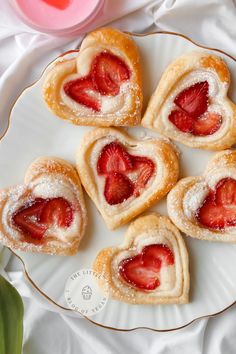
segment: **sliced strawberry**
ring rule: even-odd
[[[119,267],[119,272],[122,278],[127,282],[133,286],[142,290],[153,290],[157,288],[160,284],[159,276],[160,272],[162,266],[169,266],[174,264],[174,256],[172,252],[169,247],[163,244],[151,244],[143,248],[142,252],[134,257],[127,258],[120,262]]]
[[[117,142],[112,142],[112,143],[105,145],[105,146],[102,150],[97,164],[97,168],[98,174],[107,174],[111,172],[125,172],[133,167],[132,164],[131,158],[130,156],[122,146],[122,145]]]
[[[13,216],[12,218],[15,225],[21,232],[35,239],[41,240],[47,228],[45,225],[41,225],[39,222],[40,216],[43,209],[46,203],[46,200],[38,198],[29,204],[24,206],[24,207],[19,209]]]
[[[128,67],[121,59],[114,55],[107,52],[103,52],[97,56],[94,61],[92,65],[92,76],[95,82],[97,88],[99,92],[103,95],[108,95],[115,96],[119,93],[120,89],[120,85],[125,81],[129,80],[130,76],[130,72]]]
[[[140,190],[145,187],[149,180],[152,176],[155,170],[155,166],[153,162],[153,161],[146,157],[140,156],[134,156],[132,157],[133,165],[133,171],[137,171],[137,178],[135,182],[135,188],[134,193],[135,197],[140,195]]]
[[[50,226],[55,224],[60,227],[69,227],[72,221],[73,215],[72,209],[69,203],[63,198],[59,198],[47,199],[38,198],[26,205],[21,208],[13,215],[12,219],[15,226],[25,235],[27,235],[34,239],[41,240],[47,230]]]
[[[218,205],[212,201],[210,199],[209,201],[205,201],[205,202],[199,210],[197,214],[197,218],[200,223],[204,226],[208,228],[217,229],[222,229],[228,226],[235,226],[236,224],[236,208],[225,208],[224,206]]]
[[[183,132],[187,132],[192,134],[196,136],[205,136],[213,134],[220,128],[222,122],[222,118],[219,114],[211,112],[207,112],[208,102],[208,93],[209,85],[207,81],[202,81],[204,82],[197,83],[188,88],[185,89],[176,96],[174,102],[179,108],[179,110],[173,110],[168,118],[177,128]]]
[[[202,205],[197,212],[196,216],[198,221],[204,226],[209,228],[216,229],[222,229],[228,226],[236,226],[236,180],[229,178],[224,178],[217,183],[215,190],[211,190]]]
[[[222,122],[222,118],[219,114],[211,112],[207,112],[195,120],[194,119],[192,135],[193,134],[197,136],[205,136],[214,134],[220,127]]]
[[[72,0],[42,0],[45,2],[49,5],[54,7],[60,10],[64,10],[70,5],[71,1]]]
[[[194,117],[198,117],[206,112],[208,105],[208,95],[209,85],[207,81],[203,81],[195,84],[185,89],[178,94],[175,99],[174,102],[176,105],[187,113]]]
[[[154,267],[148,267],[144,266],[142,259],[142,253],[132,258],[126,259],[119,264],[119,272],[122,278],[131,285],[139,289],[144,290],[154,290],[161,284],[158,278],[159,268],[157,269]]]
[[[169,116],[168,118],[177,128],[183,132],[187,133],[191,133],[193,128],[194,120],[189,114],[183,111],[179,110],[173,110]]]
[[[57,197],[59,198],[55,198],[48,200],[44,207],[40,216],[40,222],[47,225],[48,227],[53,225],[57,225],[58,227],[65,228],[70,226],[72,222],[73,218],[73,211],[71,206],[68,201],[61,197]]]
[[[169,247],[168,247],[164,244],[152,244],[154,245],[149,245],[144,247],[143,252],[143,260],[145,265],[150,266],[155,265],[158,261],[160,268],[161,266],[162,265],[173,265],[174,263],[174,256],[172,252]]]
[[[216,187],[215,200],[218,205],[229,206],[236,206],[236,180],[235,180],[231,178],[224,178],[217,183]]]
[[[95,91],[93,80],[88,76],[82,78],[67,82],[64,86],[64,90],[67,95],[74,100],[80,104],[85,106],[97,112],[99,112],[101,107],[99,101],[91,95],[88,91]]]
[[[109,174],[106,178],[104,190],[104,195],[106,200],[108,204],[113,205],[121,203],[129,198],[133,194],[134,188],[132,181],[127,177],[120,173],[114,172]]]

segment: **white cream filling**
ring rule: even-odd
[[[207,176],[204,181],[201,181],[192,186],[185,194],[183,200],[183,210],[186,217],[192,221],[196,221],[196,213],[203,203],[210,191],[210,189],[214,190],[217,183],[221,180],[225,178],[232,178],[236,180],[236,168],[228,168],[228,170],[223,172],[221,169],[217,170],[214,170],[214,172]],[[235,234],[236,232],[236,227],[225,227],[223,231],[228,233]]]
[[[98,175],[97,170],[97,163],[99,159],[100,154],[104,146],[112,142],[113,141],[117,141],[114,136],[108,136],[103,138],[96,141],[94,145],[91,153],[89,162],[92,169],[95,181],[97,188],[99,203],[109,216],[116,215],[128,209],[132,208],[133,205],[135,205],[137,200],[141,197],[145,200],[152,193],[155,188],[159,188],[162,178],[163,172],[163,168],[159,161],[157,154],[152,149],[152,147],[147,148],[143,147],[140,150],[140,146],[129,146],[125,140],[118,140],[125,148],[128,153],[134,156],[144,156],[148,158],[154,162],[155,166],[155,171],[145,187],[141,191],[139,197],[132,196],[123,202],[119,204],[113,205],[109,205],[106,201],[104,194],[104,189],[106,177],[102,175]],[[133,181],[135,181],[137,174],[133,172],[125,174]]]
[[[200,207],[203,203],[209,192],[209,189],[208,185],[206,181],[202,181],[197,183],[191,188],[187,191],[183,199],[183,207],[184,213],[188,219],[192,220],[196,220],[196,213]]]
[[[149,232],[142,234],[135,238],[134,242],[132,245],[132,247],[127,250],[122,250],[114,257],[112,262],[113,274],[113,280],[117,288],[122,292],[127,292],[127,284],[122,278],[119,274],[119,265],[122,260],[132,257],[137,256],[135,255],[140,254],[145,246],[153,244],[164,244],[173,252],[174,256],[174,265],[167,265],[163,264],[157,277],[160,281],[160,285],[154,290],[145,292],[147,297],[148,295],[150,297],[159,295],[166,296],[172,296],[181,294],[182,284],[182,272],[183,272],[181,260],[180,258],[178,245],[174,235],[172,235],[170,230],[164,229],[159,230],[150,230]]]
[[[12,215],[31,200],[33,201],[36,198],[45,198],[43,199],[61,197],[67,200],[71,204],[73,211],[73,219],[71,225],[66,228],[61,228],[57,225],[53,225],[47,229],[44,235],[45,240],[52,235],[54,235],[63,242],[70,242],[75,235],[81,229],[81,213],[79,201],[79,192],[76,186],[70,181],[65,179],[63,175],[58,174],[53,176],[46,176],[40,177],[28,185],[17,186],[11,189],[8,199],[4,207],[2,215],[2,223],[6,230],[15,240],[22,240],[22,235],[12,223]]]
[[[130,110],[132,106],[132,102],[135,91],[135,86],[132,82],[132,76],[130,80],[129,80],[122,83],[120,87],[120,91],[118,95],[114,96],[109,96],[101,95],[99,92],[91,90],[87,90],[87,93],[96,99],[99,103],[101,107],[100,112],[96,112],[89,108],[84,105],[80,104],[74,100],[69,97],[65,92],[63,87],[66,83],[88,75],[90,71],[91,65],[95,57],[100,53],[106,49],[99,47],[97,48],[89,47],[80,52],[77,59],[77,74],[73,74],[66,77],[62,84],[60,92],[61,99],[63,104],[67,105],[77,116],[86,115],[94,115],[98,116],[105,113],[109,119],[109,114],[113,114],[122,115]],[[112,48],[112,53],[120,57],[122,55]],[[121,59],[125,61],[125,57]]]
[[[228,84],[222,84],[217,77],[213,71],[207,70],[195,70],[188,74],[181,80],[180,80],[167,99],[161,110],[160,115],[160,119],[162,123],[166,128],[167,131],[171,131],[176,130],[180,134],[188,135],[196,141],[201,141],[207,138],[208,141],[212,141],[217,139],[226,133],[227,129],[227,121],[230,119],[232,114],[230,106],[225,102],[225,98],[228,88]],[[209,87],[209,102],[208,111],[211,112],[217,113],[222,116],[222,122],[220,128],[213,134],[206,136],[208,137],[196,136],[191,135],[193,134],[184,133],[174,126],[168,118],[172,110],[176,109],[177,107],[174,102],[174,100],[179,93],[185,89],[197,83],[204,81],[208,81]],[[157,120],[155,125],[159,124]]]

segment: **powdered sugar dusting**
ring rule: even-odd
[[[202,181],[197,183],[187,191],[183,199],[183,209],[186,216],[188,218],[191,220],[195,220],[196,218],[196,213],[199,208],[203,203],[206,197],[209,192],[209,188],[206,182]]]

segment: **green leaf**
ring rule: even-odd
[[[22,300],[19,294],[15,288],[4,278],[0,275],[0,354],[22,354],[23,326],[23,321],[24,309]]]

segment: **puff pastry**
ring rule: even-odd
[[[189,177],[181,179],[172,190],[169,194],[167,200],[168,213],[174,224],[182,231],[188,235],[195,238],[212,241],[231,242],[236,242],[236,151],[226,150],[216,154],[209,163],[203,176],[195,177]]]
[[[47,73],[43,87],[43,96],[45,101],[52,112],[57,116],[78,125],[107,126],[132,126],[140,123],[143,98],[142,95],[141,68],[139,54],[137,46],[130,36],[112,28],[102,28],[92,32],[86,36],[81,45],[80,50],[74,58],[62,59],[56,60]]]
[[[172,224],[168,218],[157,214],[151,214],[137,218],[133,223],[131,223],[126,233],[123,244],[117,247],[112,247],[101,250],[95,260],[93,267],[98,274],[103,274],[103,278],[100,277],[99,284],[111,297],[120,301],[136,304],[182,304],[188,302],[188,298],[190,282],[188,264],[188,253],[183,240],[177,228]]]
[[[41,157],[34,161],[27,170],[25,177],[25,184],[15,186],[0,191],[0,241],[6,246],[23,251],[38,252],[59,255],[71,255],[76,253],[78,249],[80,241],[84,234],[87,221],[87,215],[81,186],[79,178],[74,167],[65,161],[54,157]]]
[[[212,150],[221,150],[231,147],[236,141],[236,105],[229,99],[227,95],[230,82],[230,74],[226,63],[220,58],[206,51],[188,53],[178,58],[167,67],[150,101],[142,122],[143,126],[152,129],[173,139],[191,147]]]
[[[82,184],[100,212],[109,228],[114,229],[127,222],[151,206],[165,196],[177,181],[179,172],[179,166],[178,155],[175,149],[169,142],[159,139],[153,139],[137,140],[120,130],[112,128],[98,128],[85,135],[78,149],[76,157],[76,162],[78,171]]]

